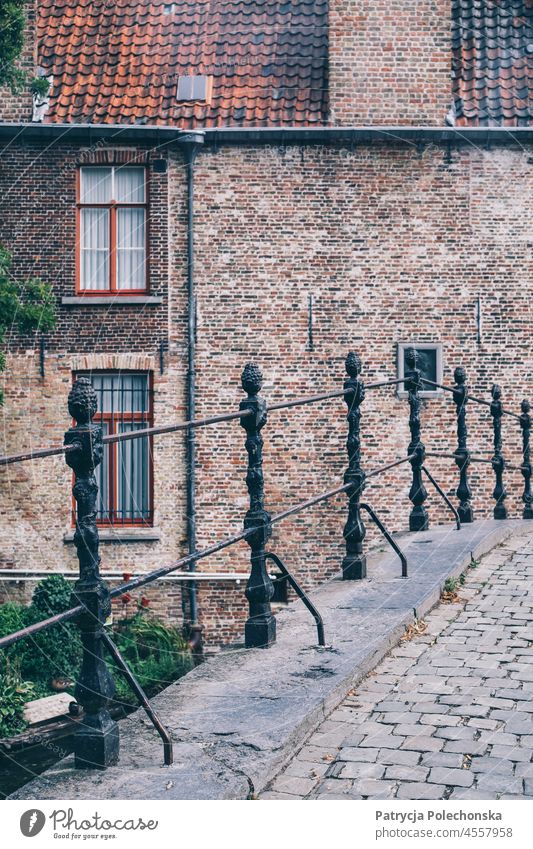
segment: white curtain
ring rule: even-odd
[[[110,167],[89,167],[91,168],[81,168],[80,202],[85,204],[96,203],[109,203],[112,198],[112,173],[113,169]]]
[[[148,468],[148,438],[139,438],[117,444],[118,485],[116,502],[119,521],[141,520],[148,517],[148,497],[149,491]],[[143,428],[147,424],[139,423],[122,423],[118,429],[120,433]]]
[[[145,208],[118,208],[117,213],[117,289],[143,289],[145,285]]]
[[[110,497],[109,486],[109,469],[111,452],[116,451],[115,487],[116,489],[115,500],[117,515],[112,517],[115,523],[136,521],[149,518],[150,493],[149,467],[149,442],[146,437],[134,440],[105,446],[103,460],[96,470],[97,482],[99,487],[98,504],[98,520],[109,520]],[[91,382],[97,394],[98,410],[95,421],[101,423],[104,435],[109,432],[108,423],[99,419],[99,413],[111,413],[115,422],[113,430],[118,433],[145,428],[149,422],[149,386],[147,374],[120,373],[114,374],[99,373],[91,375]],[[132,413],[142,414],[142,420],[137,422],[126,421]]]
[[[114,191],[114,200],[118,203],[144,203],[145,198],[144,195],[145,170],[141,167],[133,167],[124,166],[115,168],[114,173],[115,184]]]
[[[81,289],[94,290],[109,288],[109,210],[97,208],[84,208],[80,210],[81,222],[80,245],[81,255],[80,284]]]
[[[112,445],[105,445],[102,462],[96,467],[95,474],[98,487],[97,510],[97,519],[101,521],[108,520],[109,518],[108,510],[109,506],[109,458]],[[107,422],[101,422],[103,436],[107,435],[108,431],[108,426]]]

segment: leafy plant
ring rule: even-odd
[[[37,682],[47,684],[54,678],[72,679],[76,677],[81,661],[82,652],[80,635],[76,625],[70,622],[64,622],[42,631],[31,638],[31,646],[27,646],[21,660],[21,667],[23,675]],[[27,624],[33,624],[68,609],[70,605],[71,586],[62,575],[52,575],[38,583],[33,595],[32,601],[27,613]],[[22,641],[28,645],[28,640]]]
[[[47,96],[50,89],[50,85],[49,80],[44,76],[39,77],[35,77],[30,83],[30,90],[34,96],[39,99],[43,99]]]
[[[16,64],[22,51],[24,43],[24,37],[25,17],[22,3],[11,0],[0,0],[0,31],[2,35],[0,42],[0,85],[7,85],[14,91],[18,90],[24,81],[24,74]]]
[[[0,737],[18,733],[24,726],[21,703],[52,694],[51,679],[58,678],[75,681],[81,665],[82,653],[81,641],[76,625],[67,622],[45,630],[30,638],[21,640],[0,654],[0,722]],[[131,618],[118,623],[113,628],[112,636],[134,675],[149,695],[159,691],[188,672],[194,665],[189,647],[179,630],[147,615],[148,600],[141,598],[137,613]],[[71,586],[62,575],[52,575],[38,583],[29,608],[12,602],[0,606],[0,637],[66,610],[70,606]],[[111,659],[106,657],[116,684],[116,702],[137,705],[137,700],[129,685]],[[3,674],[3,670],[9,670],[9,676]]]
[[[0,346],[4,344],[7,331],[13,329],[26,334],[39,328],[44,333],[55,326],[54,297],[50,286],[37,278],[31,278],[23,282],[15,280],[11,274],[12,258],[10,252],[0,245]],[[5,355],[0,352],[0,373],[5,369]],[[3,401],[3,394],[0,388],[0,405]]]
[[[446,578],[444,585],[444,592],[451,593],[457,592],[456,591],[458,584],[457,579],[453,578]]]
[[[28,608],[20,604],[12,602],[6,602],[0,606],[0,637],[6,636],[19,630],[25,627],[27,623],[28,612]],[[15,645],[5,651],[13,652]]]
[[[50,687],[50,680],[56,677],[70,679],[75,677],[81,663],[81,642],[78,630],[74,624],[68,622],[54,626],[28,638],[23,639],[7,649],[4,656],[16,662],[23,678],[32,680],[40,695],[47,695],[54,692]],[[54,575],[39,582],[34,592],[31,605],[27,607],[13,603],[7,603],[0,606],[0,637],[9,634],[61,612],[69,607],[71,589],[69,584],[63,576]]]
[[[114,638],[119,650],[142,687],[150,694],[156,693],[188,672],[193,666],[192,656],[188,645],[181,635],[178,629],[168,626],[154,618],[145,618],[140,612],[117,628]],[[112,671],[116,685],[118,701],[136,704],[136,698],[119,670],[115,667]]]
[[[32,684],[21,677],[20,671],[16,664],[12,663],[8,657],[0,658],[0,738],[17,734],[25,728],[26,724],[23,714],[24,705],[34,697],[34,689]]]
[[[33,614],[43,619],[66,610],[70,606],[71,586],[69,583],[62,575],[54,574],[40,581],[37,585],[34,591],[31,604],[31,609]]]

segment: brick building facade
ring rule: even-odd
[[[43,3],[37,22],[36,61],[53,79],[49,106],[42,123],[30,123],[29,101],[4,99],[0,165],[1,241],[12,250],[16,277],[35,274],[51,283],[57,296],[57,328],[46,337],[44,378],[39,373],[39,339],[10,338],[5,385],[3,454],[62,442],[68,389],[76,372],[149,374],[155,426],[187,419],[188,310],[187,174],[187,129],[200,129],[194,165],[194,285],[196,313],[196,414],[200,417],[236,409],[241,396],[239,375],[251,358],[262,366],[268,402],[342,386],[344,357],[351,348],[360,351],[365,382],[396,377],[399,344],[408,342],[441,347],[444,384],[452,384],[455,365],[465,365],[473,391],[486,398],[493,382],[501,383],[504,401],[515,410],[530,393],[532,233],[531,56],[533,10],[529,3],[331,2],[327,4],[242,4],[253,14],[224,17],[225,3],[215,4],[217,14],[208,22],[200,4],[166,4],[134,30],[127,12],[146,12],[144,2],[111,9],[95,4],[80,33],[97,42],[83,57],[72,19],[74,2]],[[145,167],[148,178],[149,289],[142,296],[79,291],[79,170]],[[2,568],[12,570],[76,570],[68,472],[61,457],[2,469]],[[336,401],[271,414],[264,430],[266,505],[273,513],[338,483],[346,466],[344,403]],[[153,439],[153,513],[149,521],[101,528],[103,573],[141,572],[176,559],[188,550],[186,440],[178,433]],[[237,421],[196,431],[196,541],[199,548],[239,529],[246,507],[244,433]],[[347,499],[340,497],[279,525],[271,544],[309,588],[339,573]],[[201,564],[201,570],[229,574],[229,580],[198,582],[199,617],[209,644],[240,638],[247,607],[237,575],[248,571],[248,547],[241,544]],[[367,470],[404,455],[409,439],[407,404],[391,386],[368,393],[362,410],[363,464]],[[399,467],[369,485],[366,496],[393,530],[405,529],[409,508],[409,467]],[[423,438],[429,450],[454,450],[455,408],[448,394],[438,394],[422,404]],[[146,591],[158,613],[180,622],[187,616],[189,594],[170,581]],[[493,478],[490,465],[471,466],[476,519],[491,516]],[[471,448],[488,455],[492,448],[489,411],[470,405],[468,413]],[[211,102],[175,103],[178,79],[211,76]],[[519,516],[522,485],[519,471],[506,471],[509,514]],[[505,450],[512,464],[520,463],[519,423],[504,421]],[[454,463],[434,457],[430,467],[451,495],[457,483]],[[195,19],[205,37],[202,56],[184,48]],[[432,522],[450,521],[445,509],[432,493],[428,505]],[[31,581],[5,581],[4,598],[29,592]],[[227,40],[225,58],[217,55],[214,33]],[[110,74],[115,46],[119,44],[119,73]],[[166,52],[171,51],[173,74],[162,74]],[[94,62],[100,62],[100,84],[94,92]],[[470,81],[488,80],[484,97]],[[147,57],[135,58],[144,43]]]

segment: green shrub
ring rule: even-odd
[[[53,615],[64,611],[70,607],[71,586],[67,580],[61,575],[54,574],[40,581],[37,585],[34,591],[30,608],[35,615],[43,619]]]
[[[23,728],[22,709],[23,702],[53,694],[51,679],[58,678],[75,681],[78,676],[82,658],[82,647],[78,628],[72,623],[68,622],[48,628],[32,637],[21,640],[0,654],[0,737],[17,733]],[[136,678],[149,695],[159,691],[188,672],[194,665],[189,647],[179,630],[148,616],[140,610],[133,618],[115,624],[111,635]],[[71,585],[61,575],[52,575],[37,584],[30,607],[12,603],[0,604],[0,637],[68,609],[70,605]],[[116,685],[117,701],[136,705],[138,700],[112,659],[105,655]]]
[[[21,664],[22,675],[32,680],[46,687],[53,678],[75,679],[81,664],[82,651],[80,635],[76,625],[70,622],[64,622],[45,630],[26,640],[21,641],[25,644]],[[70,606],[71,586],[62,575],[52,575],[38,583],[33,595],[32,601],[27,613],[27,624],[33,624],[66,610]]]
[[[0,637],[6,636],[12,633],[20,630],[26,626],[28,619],[28,608],[19,604],[11,602],[6,602],[0,606]],[[7,650],[10,651],[16,647],[15,646]]]
[[[33,636],[19,641],[0,654],[16,663],[23,678],[32,680],[39,695],[47,695],[54,692],[50,687],[51,678],[75,679],[81,664],[81,642],[78,630],[74,624],[66,622],[45,630]],[[0,636],[4,636],[69,608],[71,588],[65,578],[59,575],[54,575],[39,582],[34,592],[31,605],[27,607],[10,602],[0,605]]]
[[[39,330],[43,333],[55,327],[55,314],[54,309],[55,299],[50,285],[35,277],[22,282],[15,278],[11,270],[12,258],[10,252],[0,244],[0,372],[4,371],[6,363],[4,344],[8,335],[15,331],[26,334]],[[2,21],[2,0],[0,0],[0,33],[4,36]],[[0,82],[2,78],[1,44],[3,40],[0,38]],[[0,404],[3,404],[3,390],[0,388]],[[7,4],[16,7],[15,4]]]
[[[18,61],[24,45],[25,14],[22,3],[13,2],[13,0],[0,0],[0,30],[2,37],[0,44],[0,85],[6,84],[14,91],[18,91],[24,79],[24,75],[18,66]]]
[[[194,666],[189,647],[177,629],[166,625],[154,618],[145,618],[140,612],[132,619],[119,626],[113,636],[118,648],[143,689],[149,694],[157,692],[184,675]],[[120,672],[111,660],[110,666],[116,685],[118,702],[136,703],[136,697]]]
[[[0,606],[0,637],[6,636],[22,629],[28,624],[29,618],[29,608],[20,604],[11,602],[7,602]],[[0,652],[0,661],[8,659],[20,669],[22,667],[24,658],[27,652],[32,650],[28,640],[22,640]]]
[[[23,710],[25,703],[35,698],[33,685],[29,681],[24,681],[17,666],[8,658],[0,656],[0,738],[16,735],[27,726],[23,716]]]

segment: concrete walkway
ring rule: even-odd
[[[531,799],[533,792],[533,528],[523,529],[467,572],[465,583],[456,587],[460,602],[440,603],[426,618],[427,630],[409,640],[403,640],[328,717],[261,798],[266,799]]]
[[[458,532],[452,527],[438,527],[425,532],[402,536],[401,543],[409,559],[409,578],[401,579],[399,559],[393,553],[376,551],[369,560],[367,581],[333,580],[313,592],[313,599],[323,616],[328,647],[318,648],[314,622],[300,601],[293,603],[278,616],[278,642],[268,650],[237,648],[214,657],[154,698],[152,702],[174,737],[174,766],[161,766],[161,742],[141,710],[121,723],[121,752],[119,764],[105,771],[73,769],[73,757],[69,757],[13,794],[12,798],[99,799],[111,798],[184,799],[244,799],[259,795],[350,691],[386,656],[415,618],[422,619],[437,602],[445,579],[459,575],[468,565],[524,527],[522,521],[487,521],[466,525]],[[343,740],[336,736],[332,752],[320,752],[319,762],[325,754],[334,759]],[[313,781],[300,785],[297,792],[312,792]],[[362,743],[362,735],[357,735],[353,747]],[[298,563],[289,564],[298,574]],[[341,728],[341,734],[354,728]]]

